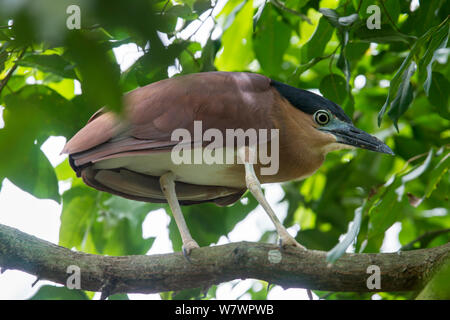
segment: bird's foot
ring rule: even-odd
[[[192,239],[183,243],[182,247],[182,251],[184,256],[188,261],[189,262],[191,262],[190,258],[190,254],[192,250],[192,249],[199,248],[199,246],[196,242],[196,241]]]
[[[305,250],[307,250],[307,249],[296,241],[295,238],[294,238],[286,232],[284,234],[284,232],[280,234],[279,235],[279,243],[280,249],[285,249],[292,246],[295,247]]]

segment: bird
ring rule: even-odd
[[[265,183],[277,183],[303,179],[313,174],[323,163],[328,152],[341,149],[362,148],[377,152],[394,155],[393,151],[382,141],[355,126],[339,105],[313,92],[297,88],[256,73],[211,71],[177,76],[149,84],[124,94],[123,99],[123,112],[118,114],[103,107],[92,115],[88,122],[64,146],[62,153],[68,154],[71,167],[85,184],[98,190],[139,201],[158,203],[168,203],[182,239],[182,251],[186,257],[199,246],[190,233],[182,213],[181,205],[193,205],[210,201],[220,206],[231,205],[238,201],[248,189],[271,219],[278,234],[280,246],[286,248],[292,246],[304,249],[287,231],[264,196],[261,185]],[[258,148],[270,151],[270,157],[261,157]],[[211,155],[214,161],[203,159],[205,154]],[[216,141],[231,136],[228,143]],[[198,154],[200,159],[195,159],[196,150]]]

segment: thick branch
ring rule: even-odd
[[[377,291],[367,289],[366,282],[368,277],[367,266],[378,265],[381,271],[381,291],[402,291],[415,290],[420,288],[432,269],[450,255],[450,243],[439,247],[398,253],[366,254],[346,254],[333,265],[329,267],[325,261],[326,252],[309,250],[305,251],[294,248],[281,252],[277,246],[269,244],[242,242],[192,250],[190,264],[180,253],[164,254],[148,256],[127,256],[117,257],[94,255],[76,252],[33,237],[10,227],[0,225],[0,266],[9,269],[17,269],[60,284],[65,284],[69,275],[66,271],[68,266],[75,265],[81,269],[81,289],[92,291],[101,291],[108,287],[108,294],[121,292],[134,293],[152,293],[166,291],[176,291],[189,288],[206,288],[211,285],[235,279],[254,278],[264,280],[272,284],[278,284],[286,288],[296,287],[332,291]]]

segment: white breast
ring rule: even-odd
[[[186,163],[176,164],[173,160],[170,152],[154,152],[149,154],[126,156],[97,161],[94,165],[94,169],[106,169],[125,168],[129,170],[153,176],[159,176],[171,170],[177,176],[176,180],[187,183],[200,185],[223,186],[235,187],[240,188],[245,187],[245,179],[242,165],[232,164],[225,164],[225,159],[218,163],[208,164],[203,161],[199,164],[194,164],[193,153],[191,160]],[[242,177],[231,173],[240,169],[236,166],[242,167]],[[222,150],[224,156],[226,150]]]

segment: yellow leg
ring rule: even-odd
[[[168,172],[160,177],[160,183],[161,189],[165,196],[171,209],[174,218],[181,236],[183,245],[183,252],[186,257],[190,254],[191,250],[195,248],[199,248],[199,246],[196,242],[192,237],[190,233],[184,218],[176,195],[175,188],[175,176],[172,172]]]
[[[253,165],[249,160],[255,155],[251,153],[254,152],[251,148],[246,147],[239,149],[238,154],[240,158],[243,162],[245,167],[245,178],[247,187],[259,203],[264,209],[269,216],[275,226],[277,232],[279,236],[282,247],[291,246],[295,246],[303,249],[307,249],[299,244],[288,232],[277,217],[270,205],[267,201],[264,195],[259,181],[254,170]]]

